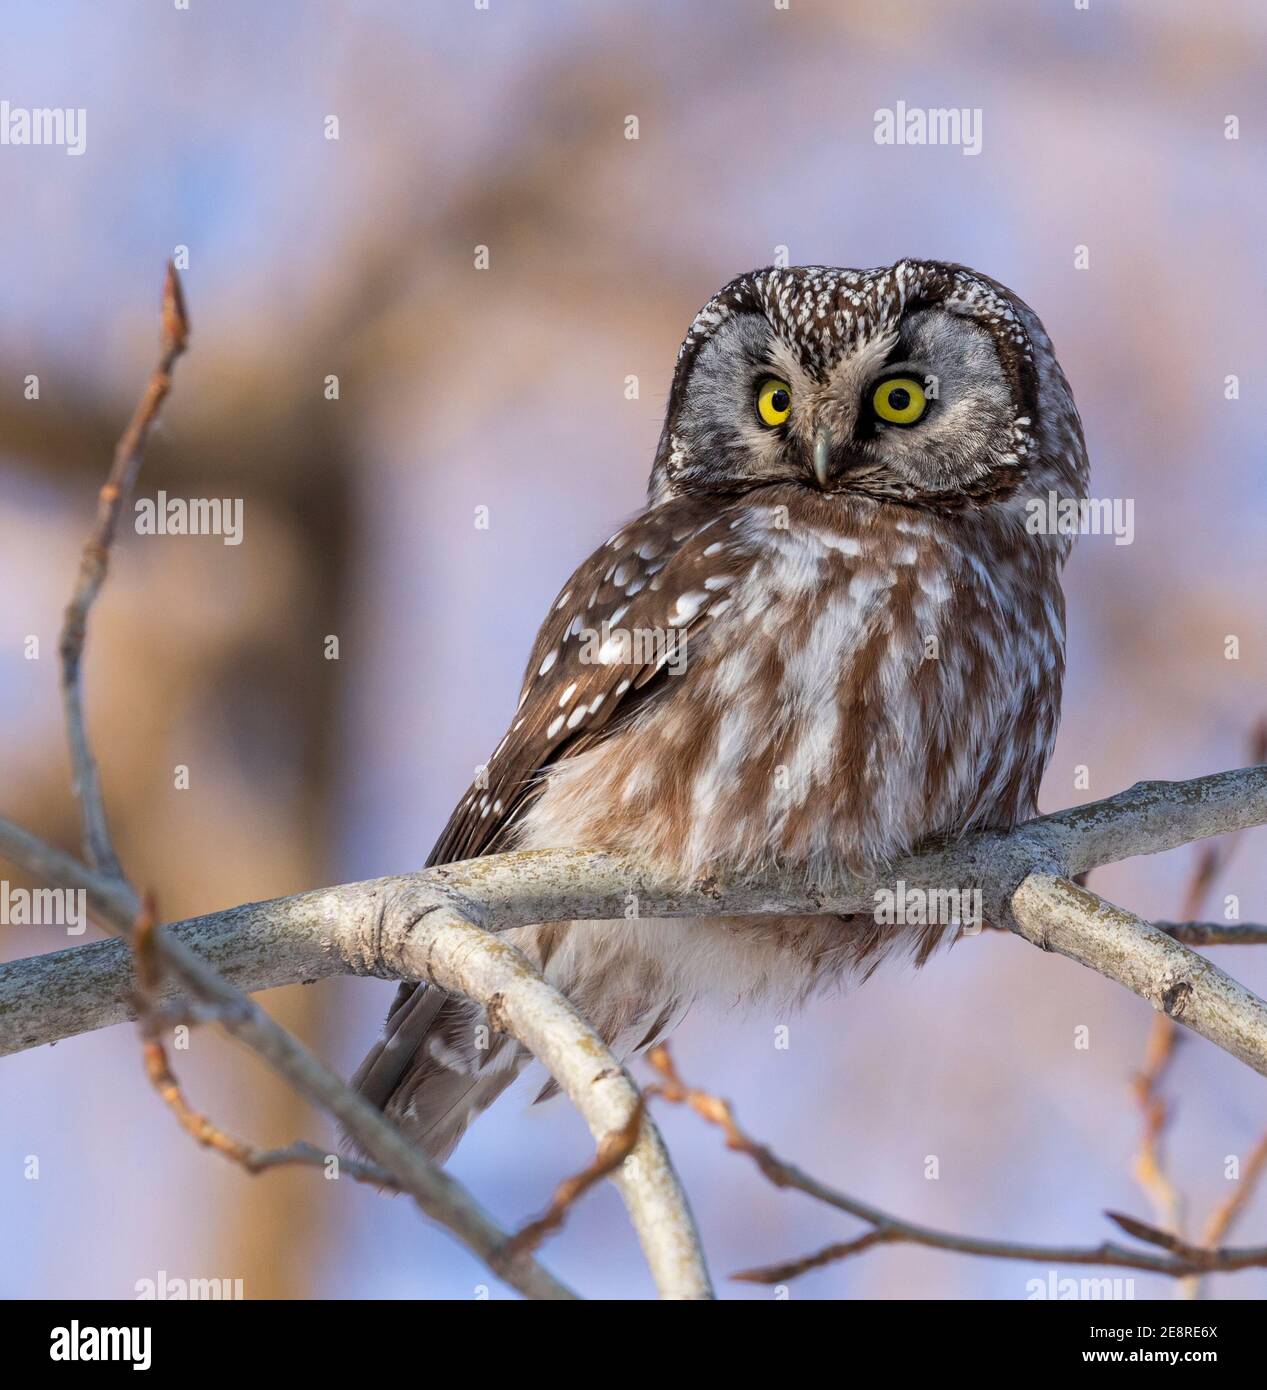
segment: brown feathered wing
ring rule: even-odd
[[[432,867],[511,848],[518,821],[531,805],[549,766],[594,745],[667,688],[666,670],[672,666],[686,636],[696,642],[721,596],[710,591],[704,582],[726,565],[718,556],[734,544],[717,503],[683,498],[663,504],[628,524],[578,568],[559,595],[539,631],[525,673],[519,706],[504,740],[453,813],[427,861]],[[473,1116],[492,1102],[513,1079],[528,1055],[511,1040],[496,1037],[482,1050],[474,1043],[483,1012],[470,1002],[423,984],[403,983],[388,1017],[383,1037],[362,1063],[353,1082],[368,1099],[388,1112],[436,1158],[447,1158]]]

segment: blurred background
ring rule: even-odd
[[[193,344],[145,463],[139,496],[243,498],[244,541],[123,534],[90,635],[86,671],[91,721],[120,857],[168,918],[421,865],[449,810],[504,731],[536,624],[570,568],[640,505],[679,339],[699,305],[733,275],[776,259],[866,267],[913,255],[966,262],[1014,287],[1044,317],[1083,411],[1098,496],[1133,499],[1135,543],[1083,538],[1069,568],[1069,683],[1044,810],[1108,794],[1144,777],[1183,778],[1239,765],[1267,694],[1263,347],[1267,11],[1246,1],[1208,9],[1168,0],[920,3],[518,3],[59,3],[7,5],[0,92],[13,106],[86,108],[86,150],[0,146],[0,810],[69,849],[79,843],[57,699],[56,636],[100,480],[154,356],[163,261],[184,247]],[[1111,1236],[1104,1208],[1156,1216],[1131,1174],[1143,1122],[1130,1085],[1144,1058],[1151,1010],[1094,974],[989,933],[790,1018],[696,1012],[674,1042],[686,1078],[732,1098],[746,1128],[813,1173],[906,1218],[980,1235],[1074,1244]],[[407,1202],[299,1171],[249,1178],[182,1134],[143,1080],[135,1030],[121,1026],[0,1062],[0,1295],[127,1298],[146,1277],[242,1277],[247,1297],[511,1297]],[[725,1297],[771,1298],[725,1275],[854,1234],[856,1224],[773,1188],[689,1113],[660,1113]],[[1166,1161],[1195,1235],[1267,1124],[1262,1078],[1190,1036],[1170,1068]],[[451,1167],[506,1225],[533,1216],[593,1148],[565,1101],[531,1108],[535,1072],[472,1130]],[[891,1247],[806,1276],[792,1297],[1022,1298],[1046,1268]],[[193,1103],[260,1144],[329,1138],[330,1128],[236,1047],[206,1029],[176,1059]],[[544,1254],[555,1271],[589,1293],[642,1298],[652,1290],[614,1189],[593,1192]],[[392,986],[345,979],[265,994],[266,1007],[346,1073],[376,1035]],[[983,152],[875,145],[874,112],[897,104],[981,108]],[[1174,917],[1195,849],[1098,871],[1094,887],[1147,916]],[[1205,912],[1235,893],[1248,920],[1267,912],[1266,832],[1247,835]],[[58,928],[0,927],[7,957],[70,945]],[[1262,994],[1267,950],[1221,948],[1217,960]],[[1263,1296],[1262,1272],[1207,1280],[1207,1297]],[[1257,1198],[1237,1234],[1245,1244],[1267,1240],[1267,1198]],[[1171,1295],[1170,1284],[1135,1275],[1136,1296]]]

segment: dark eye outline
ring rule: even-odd
[[[894,367],[867,386],[866,401],[871,420],[874,424],[897,429],[911,429],[925,422],[928,418],[935,399],[929,395],[925,383],[926,375],[911,367],[901,368]],[[875,398],[883,386],[897,381],[914,382],[919,388],[924,400],[924,408],[917,417],[908,421],[894,421],[881,416],[875,406]]]
[[[768,431],[785,430],[790,417],[793,401],[791,384],[781,377],[769,372],[765,372],[755,380],[752,400],[754,412],[761,428]],[[780,390],[785,391],[788,397],[787,409],[783,419],[772,423],[766,420],[761,413],[760,403],[763,389],[774,382]]]

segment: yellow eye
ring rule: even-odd
[[[914,378],[898,377],[883,381],[874,391],[871,404],[878,418],[885,422],[902,425],[913,424],[921,418],[927,408],[927,400],[923,387]]]
[[[766,378],[759,385],[756,402],[760,419],[768,427],[776,427],[784,423],[789,417],[791,408],[791,387],[785,382],[776,378]]]

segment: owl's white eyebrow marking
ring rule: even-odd
[[[574,681],[568,685],[561,695],[558,703],[560,708],[565,707],[577,689],[577,682]]]
[[[561,730],[564,723],[564,716],[559,714],[550,724],[547,728],[546,733],[547,738],[553,738]]]
[[[549,652],[544,659],[541,664],[538,671],[538,676],[544,676],[552,667],[556,662],[558,654],[557,648]]]

